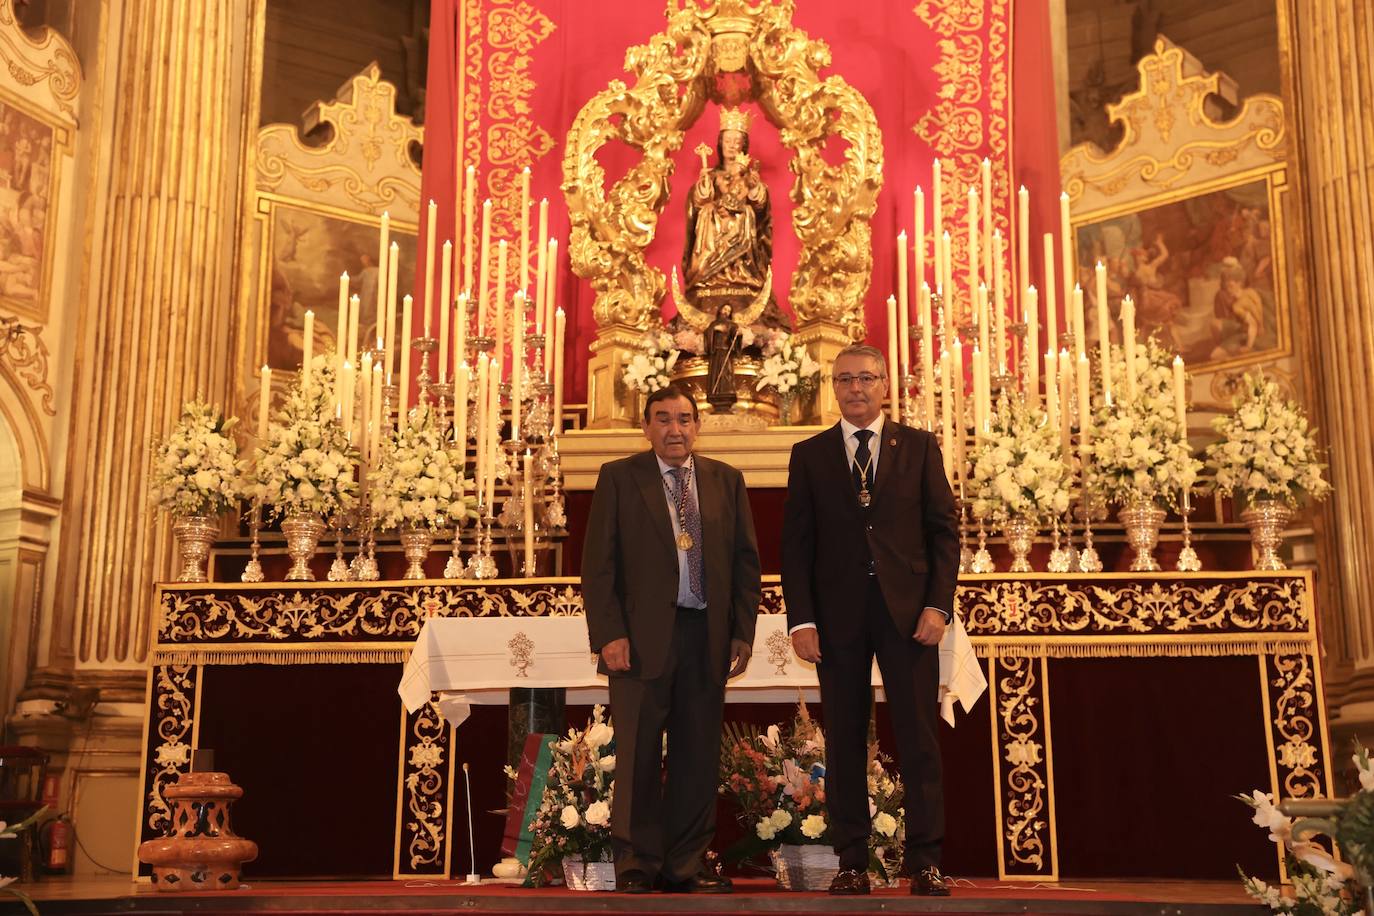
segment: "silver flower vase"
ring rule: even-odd
[[[293,562],[286,576],[286,581],[315,581],[315,576],[308,563],[316,552],[319,542],[327,529],[325,523],[315,513],[298,512],[288,514],[282,521],[281,528],[286,541],[287,554]]]
[[[1133,572],[1157,572],[1162,569],[1152,554],[1158,542],[1161,527],[1166,517],[1166,511],[1148,500],[1139,500],[1119,510],[1118,517],[1125,529],[1128,544],[1136,551],[1129,568]]]
[[[178,517],[173,524],[173,532],[177,542],[179,568],[176,577],[177,582],[207,582],[205,564],[218,532],[217,517],[193,515]]]
[[[1248,508],[1241,512],[1240,517],[1250,530],[1255,556],[1254,569],[1264,571],[1286,570],[1286,565],[1277,553],[1282,544],[1283,534],[1294,514],[1293,509],[1283,502],[1275,500],[1252,500]]]
[[[404,555],[408,564],[403,577],[407,580],[418,580],[426,578],[423,564],[429,553],[434,540],[434,532],[422,525],[407,525],[401,528],[400,538]]]
[[[1012,516],[1003,523],[1003,532],[1012,555],[1011,572],[1030,572],[1034,570],[1028,559],[1038,528],[1034,520],[1023,516]]]

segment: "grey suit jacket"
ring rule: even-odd
[[[592,651],[625,636],[631,643],[631,671],[607,674],[651,679],[661,675],[669,658],[677,604],[679,571],[671,521],[658,465],[652,450],[608,462],[601,467],[586,528],[581,576],[584,605]],[[731,638],[752,644],[760,598],[760,562],[746,487],[741,472],[723,462],[695,455],[697,494],[702,521],[709,646],[718,682],[724,684],[728,670]]]

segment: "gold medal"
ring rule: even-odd
[[[691,550],[694,545],[694,541],[690,533],[683,531],[677,537],[676,542],[679,549],[685,551]]]
[[[872,499],[871,495],[868,490],[865,488],[859,492],[859,501],[862,507],[867,508],[871,505]]]

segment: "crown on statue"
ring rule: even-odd
[[[749,132],[752,116],[749,111],[741,108],[723,108],[721,111],[719,128],[721,132],[728,130],[738,131],[745,134]]]
[[[752,34],[755,23],[763,11],[764,4],[753,6],[746,0],[721,0],[707,8],[697,8],[696,14],[703,22],[710,34],[714,36],[730,33]]]

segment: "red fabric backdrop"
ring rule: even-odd
[[[874,344],[886,343],[884,301],[895,285],[895,235],[902,227],[913,232],[912,191],[919,183],[930,193],[932,160],[944,162],[946,222],[956,241],[956,266],[962,261],[965,196],[984,156],[993,161],[995,221],[1016,251],[1014,202],[1017,186],[1026,184],[1033,194],[1032,246],[1035,282],[1039,283],[1040,233],[1057,224],[1057,148],[1046,0],[1009,0],[949,4],[935,0],[885,0],[801,0],[793,18],[800,29],[827,42],[834,58],[829,73],[841,75],[867,97],[883,130],[886,178],[873,221],[874,273],[865,308]],[[663,5],[642,0],[433,0],[422,199],[440,205],[436,245],[454,236],[455,161],[478,166],[477,201],[493,200],[493,239],[519,240],[519,173],[526,165],[532,170],[532,200],[550,199],[550,232],[566,248],[569,215],[561,194],[561,153],[566,132],[583,103],[612,80],[624,78],[624,51],[664,29]],[[751,135],[751,154],[759,160],[773,200],[775,229],[774,290],[786,310],[799,247],[791,228],[787,152],[760,113]],[[695,174],[696,144],[714,140],[719,111],[709,105],[678,151],[672,193],[647,254],[650,263],[666,271],[682,257],[685,188]],[[595,337],[591,286],[573,275],[561,249],[557,300],[568,312],[567,400],[572,404],[585,398],[587,347]],[[610,144],[601,157],[610,181],[622,174],[634,150]],[[416,278],[416,303],[422,308],[424,280]],[[416,269],[424,271],[424,235]]]

